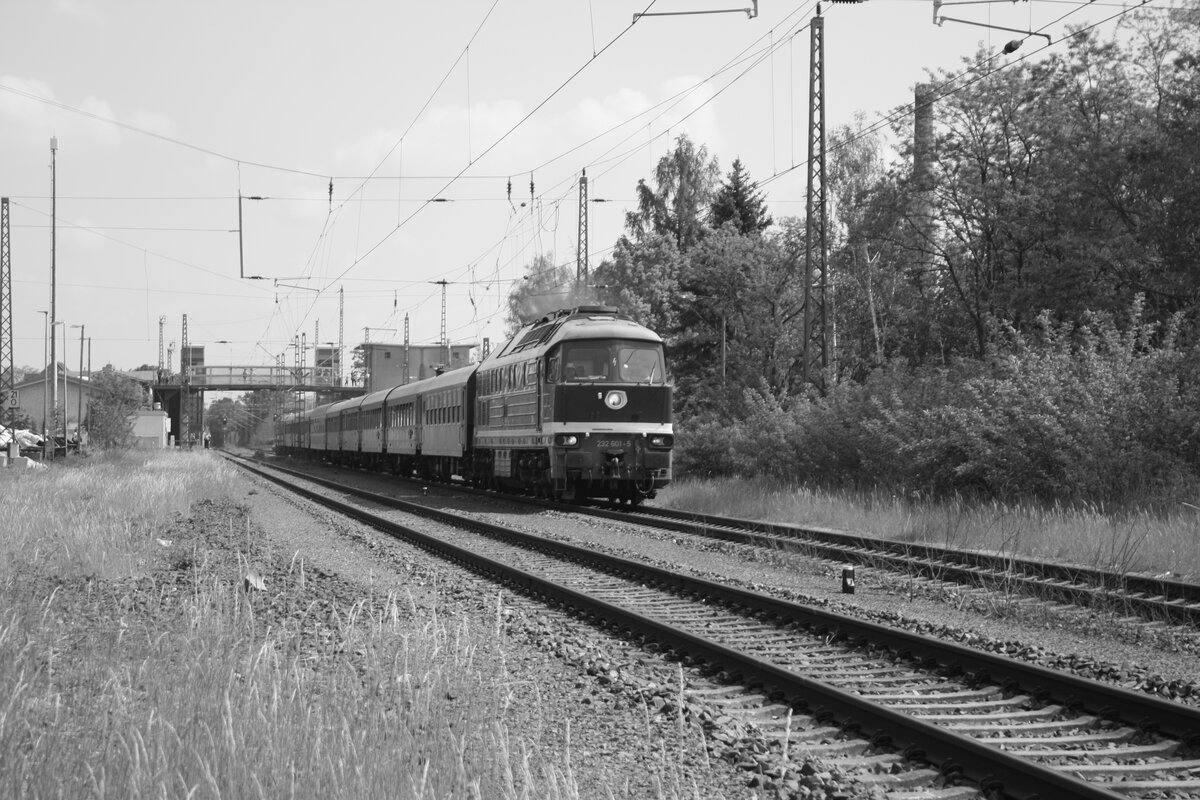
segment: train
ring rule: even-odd
[[[344,466],[379,470],[430,481],[458,480],[473,486],[569,502],[598,497],[636,506],[671,482],[673,441],[672,386],[661,336],[610,306],[581,306],[556,310],[522,327],[511,339],[475,364],[284,416],[277,430],[276,453]]]

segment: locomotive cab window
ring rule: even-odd
[[[619,380],[626,382],[663,384],[666,379],[662,349],[660,345],[647,343],[632,343],[618,342],[616,348]]]
[[[667,380],[662,345],[656,342],[618,341],[609,342],[579,342],[565,344],[562,353],[562,381],[584,383],[605,382],[665,384]],[[551,356],[548,374],[553,373],[555,356]]]
[[[602,382],[610,380],[612,356],[610,347],[606,345],[577,343],[565,346],[563,355],[564,365],[564,380],[568,382]]]

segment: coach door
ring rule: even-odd
[[[544,364],[540,359],[538,365],[539,375],[538,386],[540,414],[538,421],[538,430],[542,432],[544,423],[553,421],[554,396],[560,368],[560,355],[557,349],[546,357]]]

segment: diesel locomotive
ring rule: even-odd
[[[460,479],[472,485],[566,500],[600,497],[636,505],[671,481],[673,437],[672,389],[660,336],[613,308],[598,305],[557,310],[527,325],[480,363],[291,415],[283,420],[276,451],[348,466],[379,469],[430,480]]]

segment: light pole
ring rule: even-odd
[[[66,443],[68,430],[67,420],[68,414],[67,366],[67,350],[66,346],[67,336],[67,325],[64,321],[58,324],[62,324],[63,346],[62,353],[64,358],[63,377],[63,428],[64,450],[64,458],[67,453]]]
[[[50,301],[49,309],[50,359],[55,371],[55,376],[51,387],[51,391],[55,416],[54,424],[56,430],[57,398],[57,359],[53,327],[56,323],[56,163],[57,137],[51,137],[50,143],[52,158],[52,203]]]
[[[50,366],[46,365],[43,371],[43,410],[42,425],[43,451],[43,461],[48,459],[47,425],[49,396],[49,389],[47,381]],[[49,311],[41,311],[37,312],[44,316],[44,348],[43,363],[46,364],[48,358],[49,322]]]
[[[80,448],[82,447],[83,397],[83,393],[84,355],[85,325],[72,325],[71,328],[80,328],[80,346],[78,383],[77,390],[78,399],[77,410],[77,442]]]
[[[58,377],[57,362],[55,361],[50,366],[54,374],[50,377],[51,397],[51,406],[49,414],[49,439],[48,454],[51,459],[55,457],[56,441],[58,429],[57,422],[58,405],[57,401]],[[64,343],[66,334],[64,321],[49,321],[49,332],[50,356],[53,361],[56,357],[56,337],[55,327],[64,326]]]

